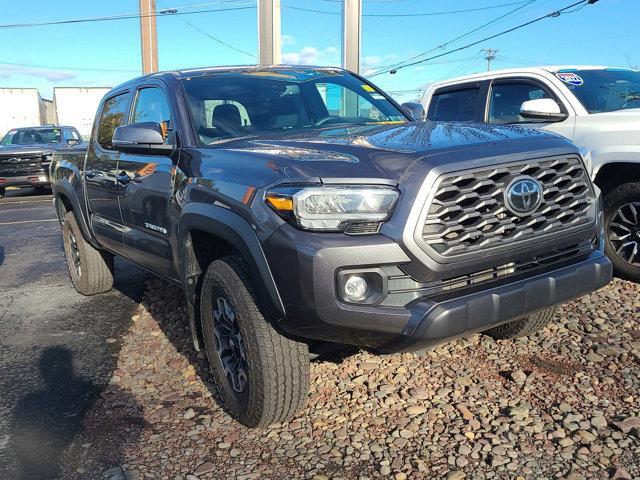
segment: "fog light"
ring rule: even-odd
[[[359,276],[355,275],[347,279],[344,285],[344,289],[345,297],[350,300],[358,301],[364,299],[367,293],[368,285],[365,279]]]

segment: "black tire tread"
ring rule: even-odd
[[[272,324],[271,316],[266,308],[260,309],[259,305],[263,304],[258,296],[259,289],[246,264],[240,256],[232,255],[214,261],[210,264],[205,275],[204,285],[217,277],[221,278],[233,297],[242,299],[244,308],[248,311],[247,318],[243,318],[240,326],[245,343],[245,348],[254,350],[250,356],[260,363],[257,368],[249,368],[250,393],[247,407],[239,411],[231,405],[226,406],[228,411],[241,423],[249,427],[263,427],[275,422],[281,422],[288,419],[305,404],[308,396],[310,363],[307,344],[282,336]],[[217,381],[227,381],[220,379],[216,376]]]
[[[72,211],[65,213],[63,225],[63,238],[65,254],[67,259],[67,265],[72,282],[76,290],[83,295],[89,296],[110,291],[113,285],[113,257],[109,254],[96,249],[85,240]],[[73,267],[70,256],[70,247],[68,234],[68,230],[72,230],[77,243],[82,264],[82,273],[79,278]]]
[[[619,185],[608,192],[604,192],[603,204],[604,208],[605,226],[608,226],[610,219],[618,208],[626,203],[633,201],[640,201],[640,182],[630,182]],[[636,267],[625,262],[617,255],[608,241],[608,230],[605,234],[607,238],[605,241],[605,252],[613,265],[615,274],[622,278],[636,282],[640,282],[640,267]]]
[[[526,336],[539,330],[551,322],[556,312],[556,308],[553,307],[537,312],[527,317],[503,324],[485,331],[483,333],[495,339],[512,339],[523,336]]]

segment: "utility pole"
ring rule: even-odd
[[[258,18],[258,31],[259,65],[272,65],[281,63],[281,0],[258,0],[257,10]]]
[[[491,62],[495,60],[497,55],[496,55],[499,51],[500,50],[488,49],[483,49],[480,51],[486,52],[485,57],[486,62],[487,60],[487,71],[491,71]]]
[[[157,40],[156,17],[156,4],[155,0],[139,0],[140,17],[141,50],[142,54],[142,68],[143,74],[152,73],[158,71],[158,57]]]
[[[361,35],[362,9],[362,0],[343,0],[342,25],[342,67],[356,73],[360,73]]]

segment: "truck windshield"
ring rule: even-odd
[[[615,111],[625,109],[640,108],[640,72],[634,70],[620,69],[594,69],[592,70],[562,70],[554,73],[557,77],[565,83],[590,114]]]
[[[37,128],[35,129],[18,129],[10,130],[5,136],[0,143],[0,145],[20,145],[41,144],[56,143],[60,142],[61,134],[61,130],[57,128]]]
[[[324,127],[408,122],[407,117],[377,89],[354,76],[338,70],[302,70],[262,71],[251,70],[239,72],[216,73],[184,78],[183,83],[196,135],[201,145],[206,145],[232,138],[262,134],[304,130]]]

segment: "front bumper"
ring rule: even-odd
[[[348,304],[339,299],[337,288],[337,275],[341,268],[364,268],[405,265],[411,261],[399,245],[382,235],[349,239],[342,235],[313,234],[298,231],[286,226],[276,232],[263,246],[287,313],[280,326],[290,334],[300,337],[362,346],[386,353],[416,350],[431,347],[441,342],[497,326],[589,293],[608,284],[612,277],[612,265],[599,249],[572,261],[565,261],[558,265],[502,279],[498,285],[493,282],[474,290],[463,289],[447,296],[419,298],[403,307]]]
[[[48,172],[43,171],[43,172],[26,175],[16,176],[5,176],[0,172],[0,188],[12,186],[46,186],[50,184],[50,178]]]

